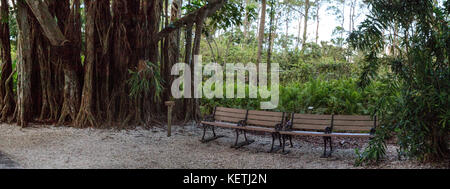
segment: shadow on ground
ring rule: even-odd
[[[19,165],[9,158],[7,155],[0,151],[0,169],[18,169],[19,167]]]

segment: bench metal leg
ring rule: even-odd
[[[275,138],[273,132],[272,134],[272,143],[271,148],[269,152],[269,153],[273,151]]]
[[[214,128],[216,127],[208,125],[203,125],[203,135],[201,141],[202,143],[206,143],[217,139],[220,138],[225,137],[222,135],[216,135]],[[213,136],[209,138],[206,138],[205,140],[206,131],[208,127],[211,127],[213,134]]]
[[[244,130],[243,132],[245,141],[247,142],[248,140],[246,135],[246,131]]]
[[[248,145],[252,144],[254,141],[255,140],[251,140],[247,139],[246,132],[245,130],[236,129],[236,137],[235,144],[230,148],[234,148],[237,149],[242,147]],[[239,136],[239,132],[243,132],[245,141],[240,143],[238,143]]]
[[[216,137],[215,128],[216,127],[212,127],[213,136]]]
[[[282,147],[282,139],[280,134],[278,133],[276,133],[277,136],[279,140],[280,147]]]
[[[204,141],[206,132],[206,127],[208,126],[203,125],[203,133],[201,141]]]
[[[285,150],[286,142],[286,140],[289,136],[290,140],[292,136],[285,135],[281,135],[283,141],[282,150],[282,154],[286,154],[285,155],[289,153],[290,151],[289,150]],[[292,146],[292,141],[291,144]]]
[[[290,144],[292,149],[294,147],[293,144],[292,140],[292,136],[289,136]]]
[[[328,158],[330,157],[333,150],[332,148],[332,144],[331,137],[323,137],[324,141],[324,151],[322,156],[320,157],[323,158]],[[327,149],[327,143],[329,143],[330,149],[330,150],[328,153],[326,149]]]
[[[283,148],[281,136],[277,133],[272,133],[272,143],[270,151],[268,153],[276,152]],[[275,141],[277,137],[278,137],[280,144],[279,146],[275,147],[274,146]]]

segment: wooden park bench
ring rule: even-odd
[[[272,146],[270,152],[274,152],[274,144],[277,137],[280,142],[280,149],[282,146],[281,137],[278,132],[283,128],[284,113],[280,112],[257,111],[251,110],[234,109],[232,108],[216,107],[214,110],[212,115],[207,117],[204,121],[201,122],[204,130],[203,135],[201,141],[204,143],[214,140],[223,136],[216,135],[214,127],[218,127],[231,129],[235,129],[236,133],[236,139],[234,144],[231,148],[239,148],[243,146],[248,145],[254,142],[254,140],[249,140],[247,137],[247,131],[252,131],[270,133],[272,134]],[[205,137],[207,128],[211,128],[213,133],[213,137],[206,139]],[[239,139],[239,135],[243,133],[245,141],[238,143]]]
[[[330,157],[333,150],[331,137],[369,137],[369,138],[374,136],[377,125],[376,115],[373,119],[369,116],[363,116],[355,115],[357,116],[343,115],[323,115],[301,114],[293,113],[291,119],[279,133],[282,135],[283,141],[283,153],[289,153],[285,151],[286,139],[289,139],[291,143],[291,147],[293,147],[292,142],[292,136],[314,136],[323,137],[324,141],[324,151],[322,157]],[[329,143],[330,151],[327,153],[327,143]]]

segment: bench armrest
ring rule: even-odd
[[[375,135],[376,131],[375,127],[374,129],[373,127],[370,131],[370,135]]]
[[[213,115],[209,115],[205,117],[203,121],[212,122],[216,121],[215,120]]]
[[[325,130],[326,135],[327,134],[331,134],[332,132],[332,128],[330,127],[326,127]]]
[[[284,125],[280,123],[281,124],[276,124],[275,127],[275,131],[277,131],[278,132],[283,130]]]
[[[287,131],[291,131],[292,129],[293,124],[292,121],[289,121],[285,123],[282,129],[282,130]]]
[[[246,127],[245,126],[247,125],[247,121],[245,120],[241,120],[238,122],[238,126]]]

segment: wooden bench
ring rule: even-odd
[[[282,130],[285,116],[285,113],[281,112],[261,111],[249,110],[245,126],[243,129],[245,134],[245,131],[254,131],[259,132],[270,133],[272,136],[272,143],[271,148],[268,152],[275,152],[282,148],[281,136],[278,132]],[[274,148],[274,144],[277,137],[278,138],[280,143],[280,147]]]
[[[206,117],[201,123],[203,127],[203,135],[201,141],[204,143],[214,140],[218,138],[225,137],[222,135],[218,136],[215,132],[214,127],[219,127],[233,129],[240,129],[245,123],[245,122],[247,115],[247,110],[219,107],[215,107],[212,115]],[[210,138],[205,138],[207,128],[211,128],[214,135]]]
[[[322,157],[330,157],[333,150],[331,137],[335,136],[342,137],[374,137],[375,131],[377,124],[376,115],[373,119],[369,116],[363,116],[355,115],[357,116],[341,115],[322,115],[300,114],[293,113],[291,119],[279,133],[282,135],[283,141],[283,153],[286,153],[285,148],[286,139],[289,139],[292,147],[292,136],[314,136],[323,137],[324,141],[324,151]],[[327,143],[329,143],[330,151],[327,153]]]
[[[220,127],[224,128],[235,129],[236,133],[236,139],[234,144],[232,147],[237,149],[243,146],[248,145],[254,142],[254,140],[249,140],[247,137],[247,131],[252,131],[270,133],[272,134],[272,144],[271,148],[269,152],[274,152],[274,143],[277,137],[280,142],[280,148],[282,147],[281,136],[278,131],[282,130],[285,113],[279,112],[272,112],[264,111],[246,110],[220,107],[216,107],[212,115],[208,117],[200,123],[203,125],[204,132],[201,141],[205,143],[224,136],[217,136],[214,130],[214,127]],[[205,139],[205,135],[207,128],[211,128],[213,132],[213,137]],[[243,133],[245,141],[239,143],[239,135]]]

